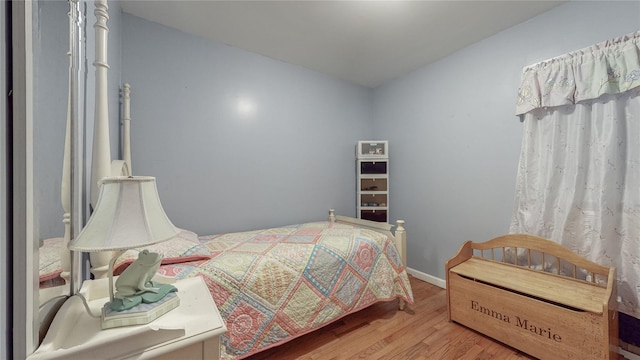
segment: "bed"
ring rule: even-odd
[[[61,254],[64,248],[64,238],[59,237],[42,240],[39,247],[39,288],[42,289],[64,285],[67,282],[61,276],[62,271]]]
[[[330,220],[243,232],[203,236],[181,229],[180,238],[144,248],[164,254],[166,261],[159,269],[160,275],[180,279],[199,276],[204,279],[229,331],[221,339],[221,355],[223,359],[241,359],[261,351],[281,344],[322,327],[342,317],[378,302],[399,300],[399,307],[414,301],[401,253],[395,243],[396,238],[385,233],[378,223],[369,228],[365,221],[332,215]],[[115,272],[119,273],[134,260],[137,251],[129,251],[116,261]],[[401,227],[395,235],[404,238],[404,231]]]
[[[399,309],[403,309],[406,303],[413,304],[413,295],[405,268],[406,250],[406,233],[401,219],[394,225],[338,216],[331,209],[328,220],[228,234],[198,234],[181,228],[177,238],[145,248],[128,251],[118,258],[114,266],[114,274],[121,273],[137,256],[138,251],[146,249],[163,254],[164,259],[158,272],[161,276],[179,279],[202,276],[229,330],[221,340],[221,354],[223,359],[240,359],[283,343],[320,328],[342,317],[381,301],[398,301]],[[125,85],[123,92],[124,135],[123,160],[115,163],[102,153],[110,150],[103,144],[109,144],[105,99],[96,99],[94,139],[92,179],[100,179],[106,176],[131,173],[129,135],[130,105],[129,86]],[[96,53],[96,96],[106,96],[106,72],[107,6],[102,2],[96,2],[96,33],[96,49],[101,49],[101,53]],[[91,268],[94,278],[105,278],[111,253],[105,253],[91,257]],[[91,180],[92,194],[98,192],[93,187],[98,181]],[[61,244],[66,247],[68,239],[66,234]],[[61,266],[63,274],[68,264],[63,261]]]

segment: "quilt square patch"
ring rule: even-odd
[[[346,261],[328,248],[321,246],[315,246],[310,259],[303,273],[306,278],[314,285],[317,290],[326,296],[328,295],[336,282],[346,264]]]

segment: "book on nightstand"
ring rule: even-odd
[[[158,318],[173,309],[179,306],[180,300],[176,292],[170,292],[165,297],[158,301],[153,303],[142,303],[130,309],[120,311],[116,311],[111,308],[111,302],[105,304],[102,310],[102,329],[126,326],[146,324]]]

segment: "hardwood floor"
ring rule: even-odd
[[[398,310],[397,301],[377,304],[351,315],[323,328],[275,348],[267,350],[248,358],[252,360],[273,359],[283,360],[292,359],[319,360],[336,359],[382,359],[386,360],[423,359],[453,360],[462,359],[472,360],[497,359],[535,359],[462,326],[448,321],[447,316],[446,293],[443,289],[412,277],[410,279],[416,303],[408,306],[403,312]]]

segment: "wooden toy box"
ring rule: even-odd
[[[602,266],[581,257],[560,245],[549,240],[530,235],[510,234],[482,243],[466,242],[454,257],[446,262],[447,294],[449,319],[479,332],[540,359],[556,359],[597,360],[617,358],[618,322],[616,310],[615,269]]]

